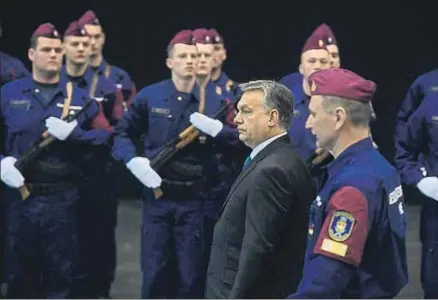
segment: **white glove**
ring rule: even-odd
[[[64,141],[70,135],[77,125],[78,125],[77,120],[73,120],[72,122],[67,122],[55,117],[50,117],[46,120],[45,124],[48,130],[49,134],[60,140]]]
[[[149,188],[155,188],[160,186],[162,181],[161,177],[157,174],[155,170],[150,167],[150,162],[148,158],[142,157],[134,157],[126,164],[127,168],[136,176],[139,181]]]
[[[423,194],[437,201],[438,201],[438,177],[425,177],[418,182],[417,187]]]
[[[219,132],[223,129],[223,124],[220,120],[213,119],[202,114],[197,112],[196,112],[190,115],[190,121],[192,125],[201,131],[213,137],[216,137]]]
[[[24,178],[20,172],[14,165],[17,160],[16,158],[10,156],[3,158],[0,162],[0,175],[2,181],[7,185],[13,188],[19,188],[19,187],[24,185]]]

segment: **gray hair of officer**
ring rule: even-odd
[[[264,96],[261,100],[264,107],[267,111],[274,109],[278,111],[279,117],[279,127],[283,130],[288,130],[291,124],[293,113],[293,109],[294,103],[292,94],[290,90],[284,85],[271,80],[257,80],[241,84],[239,86],[243,93],[250,91],[254,91],[259,90],[263,92]]]

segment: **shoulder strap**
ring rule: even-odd
[[[61,119],[63,119],[67,117],[69,113],[72,97],[73,90],[73,86],[72,82],[69,81],[66,85],[67,97],[65,98],[64,103]]]
[[[104,74],[106,78],[110,78],[109,77],[111,73],[111,66],[107,63],[105,67]]]
[[[90,86],[89,92],[89,96],[90,98],[94,98],[96,90],[99,77],[98,72],[94,72]]]

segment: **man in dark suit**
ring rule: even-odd
[[[253,150],[245,162],[244,168],[233,185],[223,206],[214,229],[212,249],[207,275],[205,298],[284,298],[296,289],[302,274],[308,224],[309,207],[315,195],[312,179],[292,145],[287,134],[293,111],[293,99],[290,91],[284,86],[272,81],[259,80],[240,85],[244,93],[237,105],[238,112],[234,120],[239,132],[239,139]]]

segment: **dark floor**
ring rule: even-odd
[[[119,221],[117,233],[118,245],[118,264],[116,280],[113,285],[112,296],[115,298],[140,298],[141,278],[139,264],[139,245],[141,222],[141,201],[127,200],[120,203],[119,214]],[[407,210],[408,216],[408,240],[407,244],[408,250],[410,278],[410,282],[401,293],[398,298],[422,298],[422,292],[420,282],[420,245],[418,239],[418,233],[419,221],[418,223],[419,210],[419,206],[408,206]]]

